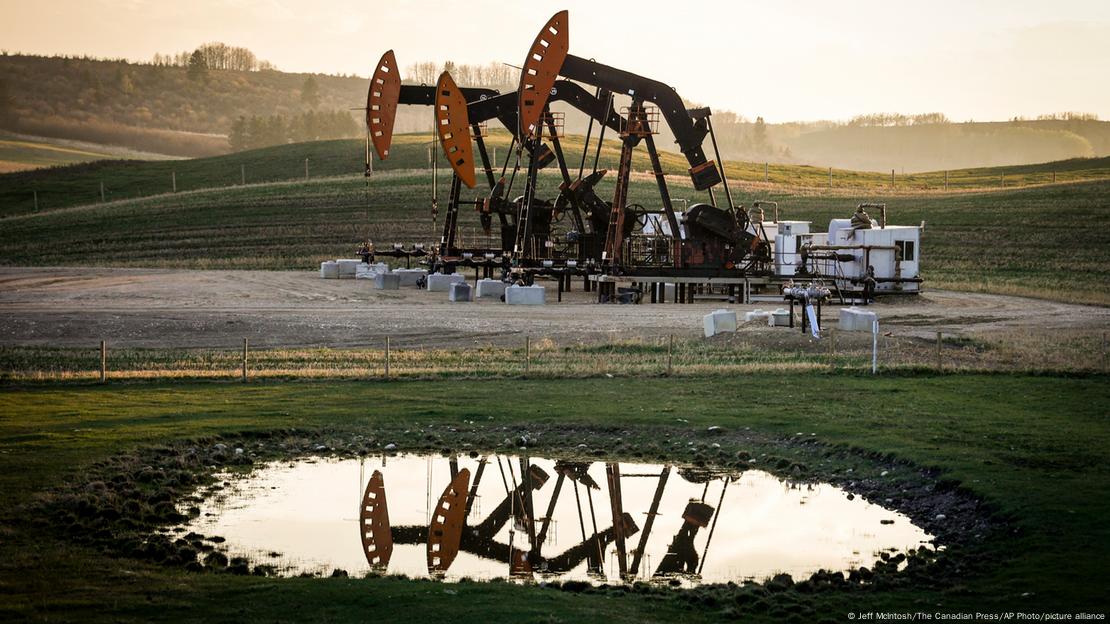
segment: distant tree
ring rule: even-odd
[[[753,148],[758,152],[762,152],[766,150],[768,146],[767,131],[765,120],[758,115],[752,129],[752,140]]]
[[[135,89],[134,83],[129,73],[119,69],[116,74],[116,81],[120,92],[126,95],[130,95],[134,93]]]
[[[1099,118],[1097,114],[1080,112],[1066,111],[1067,112],[1038,115],[1037,120],[1068,121],[1097,121]]]
[[[198,49],[191,54],[188,61],[188,77],[192,80],[202,80],[206,78],[208,69],[205,58],[203,53]]]
[[[280,115],[239,117],[232,122],[229,134],[229,144],[233,150],[238,151],[288,143],[340,138],[349,138],[358,134],[359,126],[352,114],[344,109],[329,112],[317,111],[308,111],[289,117]]]
[[[306,78],[301,88],[301,102],[314,109],[319,103],[319,88],[317,82],[313,76],[309,74]]]
[[[250,137],[248,133],[248,123],[245,116],[240,116],[233,121],[229,134],[229,145],[233,151],[241,151],[250,148]]]

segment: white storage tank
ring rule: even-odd
[[[897,281],[920,278],[921,226],[889,225],[882,229],[876,225],[870,229],[851,230],[849,219],[835,219],[830,222],[828,239],[830,245],[849,247],[848,249],[837,250],[838,254],[850,255],[853,259],[838,263],[848,287],[851,279],[863,279],[868,265],[874,267],[877,292],[918,292],[921,284],[913,281]]]

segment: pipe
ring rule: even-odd
[[[894,246],[866,245],[811,245],[810,250],[840,250],[863,249],[894,250],[898,248]]]
[[[923,283],[924,279],[920,277],[906,278],[881,278],[877,277],[875,279],[876,283]],[[860,282],[863,278],[850,278],[851,283],[855,284]]]

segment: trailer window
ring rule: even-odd
[[[915,261],[915,241],[909,240],[903,240],[901,241],[895,241],[895,246],[901,253],[901,259],[904,261]]]

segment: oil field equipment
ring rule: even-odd
[[[529,46],[516,92],[503,94],[491,89],[459,87],[448,71],[442,73],[435,86],[402,84],[393,50],[384,53],[371,78],[367,101],[367,172],[369,176],[371,143],[380,160],[388,159],[397,107],[401,104],[433,107],[437,142],[452,172],[439,243],[432,248],[399,245],[380,251],[369,248],[373,255],[424,259],[433,271],[451,273],[468,266],[484,277],[528,285],[539,275],[557,279],[560,295],[575,276],[583,277],[586,289],[598,289],[598,301],[664,301],[669,283],[674,285],[673,301],[690,301],[718,290],[731,298],[747,300],[753,288],[770,288],[796,276],[830,280],[841,299],[856,290],[868,267],[891,259],[893,267],[876,272],[885,290],[917,291],[921,281],[917,271],[920,228],[886,228],[885,215],[875,234],[835,219],[827,234],[809,235],[808,222],[779,222],[777,204],[757,201],[751,212],[734,202],[717,145],[709,107],[687,109],[678,93],[667,84],[570,53],[569,12],[561,10],[549,19]],[[705,200],[677,212],[654,137],[665,122],[686,162],[694,192],[705,192]],[[589,118],[580,159],[571,163],[562,144],[563,116],[550,105],[561,101]],[[657,186],[659,204],[649,207],[630,201],[633,154],[642,146]],[[501,165],[492,161],[484,127],[495,120],[511,134],[511,145]],[[461,239],[459,226],[460,208],[474,209],[485,237],[479,241]],[[598,167],[607,131],[619,138],[620,150],[615,174]],[[556,194],[544,196],[538,173],[555,164],[560,182]],[[432,213],[439,215],[437,160],[433,159]],[[612,180],[612,198],[602,198],[597,186],[608,175]],[[618,295],[618,284],[630,282],[638,296]],[[774,206],[774,222],[767,222],[763,206]],[[708,158],[704,146],[708,137],[714,159]]]

